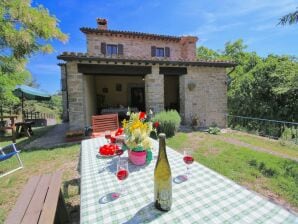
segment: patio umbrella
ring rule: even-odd
[[[46,101],[51,99],[51,96],[47,93],[45,92],[29,86],[23,85],[17,85],[13,92],[15,96],[19,97],[20,98],[22,103],[21,106],[22,115],[23,115],[24,101],[25,99],[30,100],[35,100]]]

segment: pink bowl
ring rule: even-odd
[[[128,150],[128,153],[129,159],[133,164],[138,165],[144,165],[146,162],[146,153],[147,155],[146,151],[136,151]]]

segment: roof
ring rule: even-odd
[[[93,56],[85,53],[71,52],[63,52],[63,54],[57,56],[58,59],[66,61],[75,61],[73,60],[81,61],[86,60],[92,62],[90,61],[94,61],[101,62],[99,61],[108,62],[114,62],[115,64],[120,63],[124,64],[127,63],[132,63],[130,64],[137,63],[154,64],[167,65],[190,66],[197,66],[220,67],[234,67],[238,64],[236,63],[231,61],[211,60],[199,60],[201,59],[190,61],[183,59],[175,60],[177,61],[170,60],[166,58],[159,58],[155,57],[151,58],[133,57],[121,56],[122,57],[100,56]]]
[[[175,36],[164,35],[154,34],[139,32],[128,31],[110,30],[103,30],[96,28],[91,28],[83,27],[79,29],[84,33],[87,34],[95,33],[96,34],[114,34],[128,36],[133,36],[151,39],[158,39],[162,40],[175,41],[177,42],[181,40],[181,37]]]

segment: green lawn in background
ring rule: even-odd
[[[223,134],[223,136],[239,140],[246,143],[251,144],[258,147],[262,147],[262,148],[271,150],[276,152],[285,154],[296,157],[298,158],[298,145],[293,142],[283,142],[280,140],[278,141],[270,139],[270,140],[263,137],[256,136],[249,134],[238,132],[232,132],[234,133],[229,133]]]
[[[246,147],[240,146],[226,142],[220,138],[223,134],[219,136],[211,135],[207,133],[197,132],[191,133],[178,133],[173,137],[167,140],[168,146],[182,152],[183,147],[192,147],[195,151],[195,160],[204,165],[248,188],[258,192],[268,197],[269,195],[286,200],[298,212],[298,163],[292,160],[285,159],[266,153],[252,150]],[[276,151],[281,151],[291,156],[296,149],[281,145],[278,141],[274,141],[264,138],[261,139],[256,136],[248,136],[245,134],[238,133],[236,138],[253,145],[263,146]],[[227,135],[232,138],[236,135]]]

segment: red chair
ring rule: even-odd
[[[104,115],[98,115],[92,116],[92,129],[93,127],[92,137],[104,136],[104,132],[108,130],[110,130],[113,135],[117,130],[119,127],[118,114],[106,114]]]

